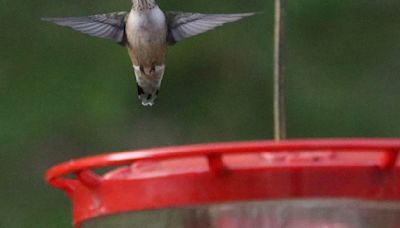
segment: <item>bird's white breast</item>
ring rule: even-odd
[[[133,37],[137,35],[140,36],[149,35],[153,36],[157,35],[161,35],[165,33],[167,28],[165,15],[157,5],[153,9],[141,11],[136,11],[132,10],[129,15],[128,20],[126,25],[128,38]]]

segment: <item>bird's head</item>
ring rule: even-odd
[[[134,10],[135,9],[141,10],[146,9],[150,9],[157,5],[156,4],[155,0],[132,0]]]

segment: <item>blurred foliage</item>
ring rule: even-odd
[[[74,158],[112,151],[132,150],[137,148],[194,143],[272,138],[271,82],[272,68],[273,1],[244,0],[158,1],[164,10],[208,12],[235,12],[262,11],[262,14],[179,43],[169,49],[167,67],[159,99],[153,108],[142,107],[137,98],[133,73],[126,50],[109,41],[86,36],[71,30],[40,21],[41,16],[73,16],[125,10],[131,6],[128,0],[104,1],[83,0],[53,1],[48,0],[22,1],[0,0],[0,144],[1,168],[0,181],[1,213],[0,227],[14,228],[27,227],[70,227],[70,206],[63,194],[47,186],[43,180],[44,171],[54,164]],[[400,79],[400,0],[371,0],[349,1],[325,0],[289,0],[287,16],[287,106],[288,132],[290,137],[400,137]]]

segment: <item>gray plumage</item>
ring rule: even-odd
[[[173,11],[164,13],[159,9],[154,0],[133,0],[133,6],[131,12],[119,12],[104,14],[100,14],[84,17],[48,18],[42,18],[43,20],[54,23],[58,25],[69,27],[73,29],[92,36],[109,39],[126,46],[132,62],[138,86],[138,95],[143,105],[153,105],[158,93],[164,73],[166,48],[169,43],[171,45],[184,39],[206,32],[229,22],[234,22],[246,17],[254,15],[254,13],[228,14],[206,14],[182,12],[175,12]]]
[[[78,17],[56,18],[42,18],[43,20],[54,23],[58,25],[69,27],[86,34],[97,37],[102,38],[111,39],[121,44],[125,39],[125,18],[128,12],[114,12],[116,13],[102,14],[95,15],[84,17]]]
[[[184,39],[200,34],[213,29],[222,25],[229,22],[234,22],[239,20],[245,17],[254,15],[254,13],[228,14],[202,14],[198,13],[176,12],[171,12],[166,13],[167,20],[168,24],[168,43],[173,44]]]

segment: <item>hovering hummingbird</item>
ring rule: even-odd
[[[89,35],[101,38],[110,39],[122,45],[127,47],[130,58],[132,62],[137,84],[138,96],[144,106],[152,106],[158,94],[165,69],[166,46],[174,44],[186,38],[200,34],[215,28],[229,22],[237,21],[248,16],[254,15],[254,13],[226,14],[206,14],[183,12],[163,12],[156,3],[155,0],[132,0],[132,9],[128,12],[117,12],[81,17],[53,18],[42,18],[42,19],[59,25],[68,27]]]

